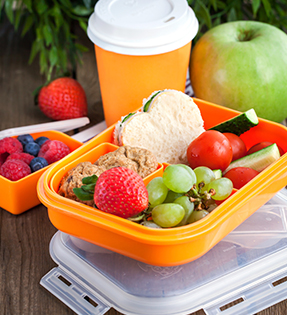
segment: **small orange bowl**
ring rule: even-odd
[[[41,203],[37,195],[37,183],[40,177],[50,166],[47,166],[21,179],[16,181],[12,181],[0,175],[0,207],[10,212],[15,215],[20,214],[37,205]],[[63,133],[56,131],[47,131],[43,132],[31,134],[33,137],[35,139],[41,136],[45,136],[52,140],[58,140],[64,142],[70,148],[71,152],[73,151],[82,145],[82,143]]]

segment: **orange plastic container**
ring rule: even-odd
[[[93,14],[89,18],[87,33],[94,45],[104,113],[107,126],[111,126],[122,117],[142,106],[141,100],[157,90],[172,89],[184,91],[191,50],[191,44],[198,31],[198,21],[193,11],[186,0],[173,0],[151,1],[142,0],[134,1],[108,0],[96,2]]]
[[[104,154],[108,147],[107,143],[111,143],[114,126],[112,126],[88,142],[76,151],[48,169],[41,177],[38,183],[38,194],[41,201],[48,209],[49,216],[52,223],[56,228],[64,232],[127,256],[152,265],[165,266],[181,265],[196,259],[203,255],[271,198],[287,184],[287,154],[283,155],[278,161],[272,164],[246,185],[231,196],[206,217],[195,223],[181,227],[166,229],[153,229],[142,226],[125,219],[105,213],[93,208],[57,195],[58,184],[64,173],[80,161],[85,161],[90,158],[94,160],[94,154]],[[265,141],[276,142],[286,153],[287,149],[287,128],[282,125],[261,119],[259,124],[244,134],[242,137],[247,145],[247,149],[258,142]],[[225,120],[237,116],[239,112],[198,99],[194,99],[200,109],[207,129]],[[161,176],[163,169],[160,165],[158,170],[145,180],[146,184],[152,177]]]
[[[23,178],[17,181],[11,181],[0,175],[0,207],[16,215],[20,214],[33,207],[41,203],[37,194],[37,183],[40,177],[50,166],[48,166]],[[33,138],[35,139],[41,136],[44,136],[54,140],[58,140],[63,142],[68,145],[68,146],[72,152],[83,144],[63,133],[56,131],[46,131],[32,134]]]
[[[168,53],[144,56],[131,56],[107,51],[95,45],[95,52],[97,59],[97,65],[105,118],[107,127],[118,121],[121,117],[134,111],[143,105],[137,100],[141,100],[148,95],[157,90],[161,90],[166,88],[178,90],[184,92],[186,81],[186,75],[189,61],[191,46],[191,41],[186,45]],[[116,82],[116,84],[111,84],[111,82]]]

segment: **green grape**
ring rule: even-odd
[[[193,223],[203,218],[210,213],[206,210],[196,210],[192,212],[188,220],[188,223]]]
[[[175,165],[170,165],[164,170],[163,175],[163,181],[166,186],[171,190],[178,193],[184,193],[190,190],[192,186],[196,183],[196,176],[191,168],[185,165],[179,164]]]
[[[207,186],[208,191],[210,191],[210,189],[214,189],[216,193],[212,197],[212,199],[217,200],[223,200],[227,198],[231,193],[233,189],[233,184],[231,180],[227,178],[223,177],[218,179],[217,179],[209,183]]]
[[[195,167],[194,172],[195,173],[197,180],[197,182],[196,183],[198,188],[198,184],[203,182],[205,185],[205,186],[211,182],[211,181],[215,180],[215,175],[213,171],[209,168],[204,166],[200,166],[196,168]]]
[[[168,193],[168,189],[163,182],[163,181],[162,177],[158,177],[154,178],[148,183],[146,189],[147,187],[149,202],[151,207],[154,207],[158,205],[163,203],[166,198]]]
[[[164,199],[164,203],[173,203],[176,198],[177,200],[177,198],[182,196],[184,194],[180,193],[177,193],[171,190],[169,190],[167,194],[167,196],[165,200]]]
[[[169,203],[165,204],[161,204],[152,209],[152,218],[155,223],[160,226],[165,228],[172,227],[173,227],[179,224],[183,218],[185,214],[185,210],[184,209],[181,205],[173,203]]]
[[[215,177],[215,179],[221,178],[222,176],[222,170],[220,169],[217,169],[213,170]]]
[[[178,226],[182,226],[187,224],[188,219],[193,211],[194,209],[194,203],[190,201],[189,197],[186,196],[182,196],[178,198],[173,202],[180,205],[184,208],[185,212],[185,214],[183,218],[179,224],[178,225]]]

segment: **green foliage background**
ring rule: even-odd
[[[21,30],[22,37],[28,32],[32,34],[33,40],[29,62],[30,64],[36,56],[39,56],[40,71],[46,77],[48,82],[53,77],[58,77],[75,70],[77,64],[81,62],[81,56],[83,52],[87,51],[87,47],[79,44],[78,39],[74,32],[74,27],[78,24],[86,33],[88,18],[92,13],[97,0],[0,0],[0,27],[5,14],[16,30]],[[269,23],[285,31],[287,28],[287,0],[229,0],[225,1],[215,0],[187,0],[188,4],[194,11],[199,21],[200,26],[199,31],[194,41],[195,43],[208,29],[225,22],[240,20],[254,20]]]

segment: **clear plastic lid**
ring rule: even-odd
[[[150,55],[163,53],[175,50],[183,46],[192,40],[196,35],[198,31],[198,21],[193,11],[188,5],[186,0],[99,0],[96,5],[94,12],[90,17],[88,27],[88,35],[92,42],[98,46],[106,50],[122,54],[133,55]]]
[[[79,315],[104,314],[111,306],[123,314],[144,315],[178,315],[189,314],[202,308],[207,315],[221,314],[253,314],[286,298],[287,281],[282,281],[286,278],[287,266],[286,262],[287,244],[287,228],[286,224],[287,206],[280,192],[202,257],[185,265],[169,267],[159,267],[146,264],[121,255],[61,232],[56,233],[50,245],[50,254],[59,267],[52,270],[41,280],[41,284],[70,307]],[[99,305],[96,308],[86,301],[92,301]],[[230,303],[240,299],[240,303],[235,303],[225,308]],[[67,285],[62,284],[64,279],[68,281]]]

